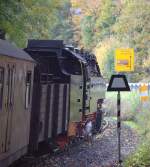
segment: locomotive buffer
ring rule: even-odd
[[[129,86],[125,75],[112,75],[108,86],[107,91],[118,91],[117,98],[117,126],[118,142],[118,157],[119,165],[120,167],[122,166],[121,151],[121,142],[120,138],[121,134],[121,107],[120,103],[121,105],[121,100],[120,91],[130,91],[130,87]]]

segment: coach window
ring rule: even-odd
[[[4,79],[4,68],[0,67],[0,112],[2,109],[3,97],[3,93]]]
[[[30,103],[31,99],[31,73],[32,75],[31,71],[28,71],[26,74],[26,88],[25,101],[25,107],[26,109],[29,108]]]

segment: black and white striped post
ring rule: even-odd
[[[118,159],[120,167],[121,167],[122,160],[121,157],[121,138],[120,140],[121,134],[121,104],[120,91],[118,91],[117,98],[117,127],[118,141]]]
[[[117,97],[117,126],[118,142],[118,157],[119,167],[122,167],[121,151],[121,100],[120,91],[130,91],[130,87],[129,86],[125,75],[121,75],[120,74],[116,75],[112,75],[108,86],[107,91],[116,91],[118,92]]]

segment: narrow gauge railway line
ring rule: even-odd
[[[63,155],[64,154],[72,154],[72,150],[74,150],[74,148],[78,146],[79,147],[86,144],[85,138],[76,138],[76,140],[70,144],[63,150],[58,150],[57,148],[57,151],[53,150],[49,150],[49,153],[46,149],[47,153],[46,153],[41,154],[40,150],[39,153],[36,155],[38,156],[27,155],[23,157],[19,160],[15,162],[11,165],[8,167],[55,167],[56,164],[56,167],[66,167],[65,164],[62,159],[61,162],[58,162],[57,159],[58,157]],[[102,128],[101,128],[100,132],[98,132],[93,135],[93,140],[99,139],[102,138],[103,135],[105,131],[110,126],[109,121],[104,119],[103,122]],[[80,164],[84,163],[82,162],[84,161],[79,159]],[[72,164],[69,164],[74,162],[70,162],[66,165],[70,165]],[[56,161],[55,159],[56,157]],[[70,166],[66,166],[68,167]],[[54,166],[51,166],[52,165]]]
[[[20,161],[21,162],[15,165],[10,167],[117,167],[118,156],[117,143],[117,136],[116,121],[109,119],[109,123],[108,125],[102,133],[103,134],[97,134],[94,139],[93,144],[89,146],[86,142],[80,141],[77,143],[71,146],[70,147],[69,151],[65,151],[60,153],[52,154],[48,154],[44,155],[31,159],[24,157],[25,158]],[[122,140],[121,138],[122,144],[121,142],[122,157],[124,158],[128,156],[134,152],[139,142],[139,138],[136,132],[131,129],[131,128],[124,124],[122,124]]]

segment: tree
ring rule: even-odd
[[[144,0],[139,0],[137,4],[137,1],[135,0],[126,0],[123,5],[122,9],[121,14],[114,27],[114,31],[118,39],[122,42],[126,43],[127,46],[135,49],[135,66],[136,70],[138,73],[142,73],[139,71],[143,71],[144,74],[147,71],[144,68],[148,67],[150,65],[150,61],[146,61],[149,60],[150,60],[149,55],[150,57],[149,48],[149,42],[150,28],[149,30],[150,24],[150,4],[148,1]],[[142,79],[143,76],[146,76],[146,74],[145,74],[138,79]]]
[[[53,26],[53,27],[50,28],[52,35],[52,39],[59,39],[64,40],[65,43],[72,43],[72,44],[74,43],[73,38],[73,34],[74,30],[72,22],[71,17],[70,9],[71,5],[69,1],[70,0],[64,0],[62,6],[61,5],[61,10],[56,10],[55,15],[55,22]]]
[[[47,39],[54,38],[54,36],[58,34],[54,34],[54,29],[57,27],[56,24],[62,26],[63,28],[64,23],[63,21],[60,23],[61,20],[59,15],[63,13],[58,14],[60,10],[67,10],[64,6],[64,2],[66,4],[70,2],[66,0],[65,1],[53,0],[44,0],[46,1],[38,0],[1,0],[0,9],[0,29],[3,29],[6,33],[7,39],[9,39],[15,42],[18,46],[23,47],[24,47],[28,38],[41,39]],[[71,25],[65,21],[65,28],[68,29],[67,25]],[[67,17],[66,15],[63,17]]]

